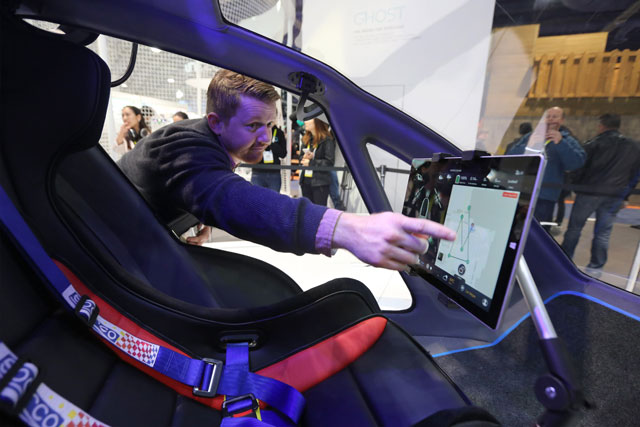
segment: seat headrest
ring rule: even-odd
[[[0,143],[6,146],[4,150],[8,163],[13,164],[28,161],[30,166],[47,166],[54,155],[62,150],[78,151],[97,144],[100,138],[110,93],[110,72],[105,63],[91,50],[64,40],[63,36],[41,30],[13,17],[1,16],[1,75],[0,102],[2,106],[2,139]]]

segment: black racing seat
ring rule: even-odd
[[[90,50],[63,40],[61,36],[41,31],[11,17],[2,16],[0,56],[0,102],[2,106],[0,144],[0,182],[49,255],[95,294],[140,327],[192,357],[225,360],[223,342],[250,336],[257,346],[250,351],[250,367],[256,372],[374,318],[383,320],[379,337],[361,356],[332,375],[304,390],[307,404],[300,424],[312,426],[343,425],[496,425],[488,414],[473,408],[466,397],[439,368],[431,357],[403,330],[381,316],[374,298],[362,284],[348,279],[333,281],[304,293],[286,276],[272,267],[222,252],[182,245],[157,220],[151,211],[97,144],[108,104],[110,74],[105,64]],[[112,425],[219,425],[220,412],[147,375],[130,359],[99,341],[82,322],[65,310],[22,255],[5,230],[0,230],[0,314],[0,341],[41,368],[44,383],[99,420]],[[16,418],[0,406],[0,425],[15,424]],[[269,291],[262,295],[255,285],[267,283]]]

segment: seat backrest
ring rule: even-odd
[[[98,144],[107,109],[110,90],[110,73],[105,63],[89,49],[61,40],[61,36],[40,30],[20,21],[6,19],[2,58],[3,80],[10,83],[2,88],[3,117],[1,158],[6,174],[2,181],[47,249],[59,257],[76,260],[82,254],[111,269],[120,269],[128,286],[156,290],[179,301],[214,308],[234,308],[273,303],[301,292],[300,288],[282,272],[259,261],[238,255],[209,251],[206,266],[190,253],[201,250],[182,243],[157,218],[140,195]],[[251,275],[243,277],[237,271],[247,271],[248,265],[262,278],[254,293],[247,288]]]
[[[98,144],[108,103],[110,74],[104,62],[89,49],[66,41],[58,35],[39,30],[20,20],[0,14],[0,107],[0,183],[49,255],[63,264],[89,288],[124,314],[135,317],[136,321],[169,339],[178,339],[183,347],[204,354],[214,354],[219,351],[216,336],[232,329],[246,329],[251,322],[260,322],[272,346],[258,353],[261,358],[277,357],[309,340],[340,328],[378,309],[374,298],[364,285],[354,281],[337,280],[303,293],[297,285],[281,271],[258,260],[231,253],[182,244],[164,225],[160,224],[143,199]],[[297,320],[281,320],[281,313],[289,313],[291,317],[306,316],[310,309],[326,321],[292,338],[286,329]],[[324,312],[330,305],[334,311],[329,317]]]
[[[7,24],[13,36],[3,38],[3,79],[10,84],[3,91],[4,114],[3,119],[3,162],[20,206],[46,247],[57,248],[56,253],[65,253],[64,246],[78,246],[61,237],[86,227],[94,236],[95,248],[111,254],[136,277],[154,288],[183,301],[214,307],[219,305],[195,270],[184,248],[177,244],[157,221],[144,202],[118,173],[114,164],[106,157],[100,158],[98,144],[109,99],[110,73],[105,63],[90,50],[59,39],[57,35],[42,31],[23,23],[11,20]],[[69,230],[63,233],[56,228],[67,225]],[[135,245],[129,244],[133,238],[142,239]]]

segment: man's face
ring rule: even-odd
[[[563,109],[556,107],[549,109],[546,113],[546,122],[548,130],[558,130],[560,126],[564,123]]]
[[[252,97],[242,96],[236,114],[225,123],[216,113],[209,113],[207,117],[210,128],[216,133],[226,150],[235,162],[257,163],[261,160],[264,150],[271,142],[271,131],[276,118],[276,108],[275,103],[265,103]]]

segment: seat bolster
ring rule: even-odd
[[[416,424],[415,427],[494,427],[501,425],[490,413],[483,409],[475,406],[464,406],[464,407],[445,409],[437,412]]]
[[[315,426],[352,424],[359,425],[411,426],[443,410],[454,411],[469,407],[469,401],[459,389],[441,370],[423,348],[395,324],[388,322],[383,333],[375,344],[365,353],[350,365],[332,377],[305,392],[308,407],[305,413],[305,425]]]

